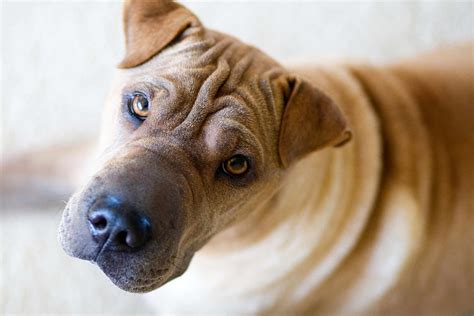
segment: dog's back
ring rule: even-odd
[[[356,147],[371,146],[366,137],[371,133],[366,133],[359,122],[365,120],[380,136],[381,156],[378,193],[364,233],[333,279],[329,281],[329,288],[336,288],[344,283],[340,296],[345,303],[355,300],[360,303],[371,295],[371,288],[377,288],[376,283],[387,283],[386,287],[374,296],[373,312],[424,312],[449,313],[455,311],[469,311],[472,307],[474,253],[471,248],[474,237],[471,225],[474,219],[474,83],[473,44],[467,44],[443,49],[384,67],[364,65],[342,66],[341,75],[332,78],[328,88],[338,92],[333,97],[341,99],[346,104],[341,104],[356,126],[354,139]],[[359,109],[356,114],[353,109],[362,101],[347,97],[350,85],[357,87],[365,96],[363,101],[368,103],[372,109],[361,116]],[[391,256],[391,265],[376,258],[378,246],[385,251],[384,260]],[[388,268],[392,277],[390,281],[378,279]],[[320,85],[324,80],[315,75],[313,82]],[[331,310],[337,305],[332,298],[327,310]],[[311,77],[311,71],[305,70],[304,74]],[[346,91],[345,101],[340,91]],[[377,122],[374,127],[372,114]],[[334,74],[335,70],[325,71]]]
[[[332,170],[340,170],[337,176],[346,179],[339,184],[325,182],[325,192],[331,192],[330,186],[338,186],[338,207],[324,208],[333,219],[330,226],[326,226],[324,236],[329,236],[333,230],[341,230],[334,240],[346,240],[346,249],[343,256],[336,241],[327,251],[326,257],[341,256],[340,262],[326,279],[309,293],[301,311],[344,312],[368,311],[395,313],[433,312],[445,314],[455,311],[468,311],[473,308],[472,303],[474,255],[472,251],[473,233],[470,226],[474,219],[474,125],[473,121],[474,73],[472,58],[473,46],[469,44],[443,49],[383,67],[364,64],[347,64],[331,66],[300,67],[297,72],[325,91],[344,109],[355,136],[349,146],[326,153]],[[307,188],[318,188],[309,176],[315,168],[321,169],[322,153],[303,160],[288,178],[306,178]],[[291,180],[285,196],[304,196],[301,190],[291,193]],[[315,271],[323,260],[314,257]],[[321,212],[321,204],[314,202],[315,212]]]
[[[470,226],[473,221],[474,181],[474,105],[474,70],[472,58],[473,46],[469,45],[447,48],[394,65],[385,70],[358,69],[354,72],[365,88],[382,120],[382,131],[384,139],[384,178],[387,183],[396,179],[397,185],[409,188],[416,202],[417,219],[413,223],[419,234],[411,260],[407,265],[399,282],[391,294],[394,303],[412,311],[430,306],[432,312],[446,312],[472,307],[473,275],[474,257],[472,251],[473,232]]]

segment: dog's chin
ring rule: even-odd
[[[160,266],[146,267],[138,262],[133,262],[136,260],[123,261],[123,264],[118,264],[117,260],[111,260],[105,256],[100,255],[94,263],[99,267],[112,282],[116,286],[125,291],[135,293],[146,293],[154,290],[162,286],[168,282],[182,275],[187,269],[191,258],[187,258],[179,262],[175,262],[166,266],[162,265]]]
[[[125,291],[133,293],[147,293],[159,288],[170,280],[166,272],[162,275],[150,279],[146,279],[130,277],[126,278],[122,277],[118,277],[113,273],[109,273],[103,270],[104,272],[112,282],[116,286]]]
[[[136,293],[145,293],[157,289],[170,280],[174,270],[172,267],[160,269],[151,269],[148,271],[141,269],[136,269],[127,265],[119,267],[119,268],[112,266],[103,260],[97,260],[95,263],[113,283],[115,285],[124,291]]]

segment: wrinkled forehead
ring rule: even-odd
[[[278,103],[283,92],[279,80],[284,74],[279,65],[258,50],[235,39],[218,33],[210,32],[205,36],[198,38],[194,37],[183,40],[167,48],[148,62],[138,67],[120,71],[116,93],[126,96],[139,92],[146,94],[152,102],[150,113],[145,123],[148,127],[147,132],[159,130],[175,137],[188,138],[203,137],[207,146],[219,150],[219,146],[238,141],[257,145],[259,139],[268,139],[270,133],[274,133],[279,124],[281,107]],[[229,140],[222,143],[222,139]]]

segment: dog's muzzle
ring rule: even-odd
[[[94,262],[117,285],[123,289],[134,292],[145,292],[153,289],[182,273],[189,263],[190,257],[186,252],[187,248],[181,245],[185,227],[186,210],[191,210],[191,199],[193,195],[187,190],[186,178],[164,161],[155,156],[151,151],[136,149],[118,157],[103,167],[89,182],[83,189],[71,198],[64,212],[60,228],[59,237],[62,246],[69,255]]]

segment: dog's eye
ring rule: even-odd
[[[141,94],[135,94],[129,103],[129,107],[130,113],[136,117],[141,120],[145,120],[147,118],[149,110],[149,102],[147,97]]]
[[[222,168],[224,172],[231,176],[241,176],[245,174],[248,170],[249,169],[249,165],[248,161],[246,157],[242,155],[236,155],[222,163]]]

